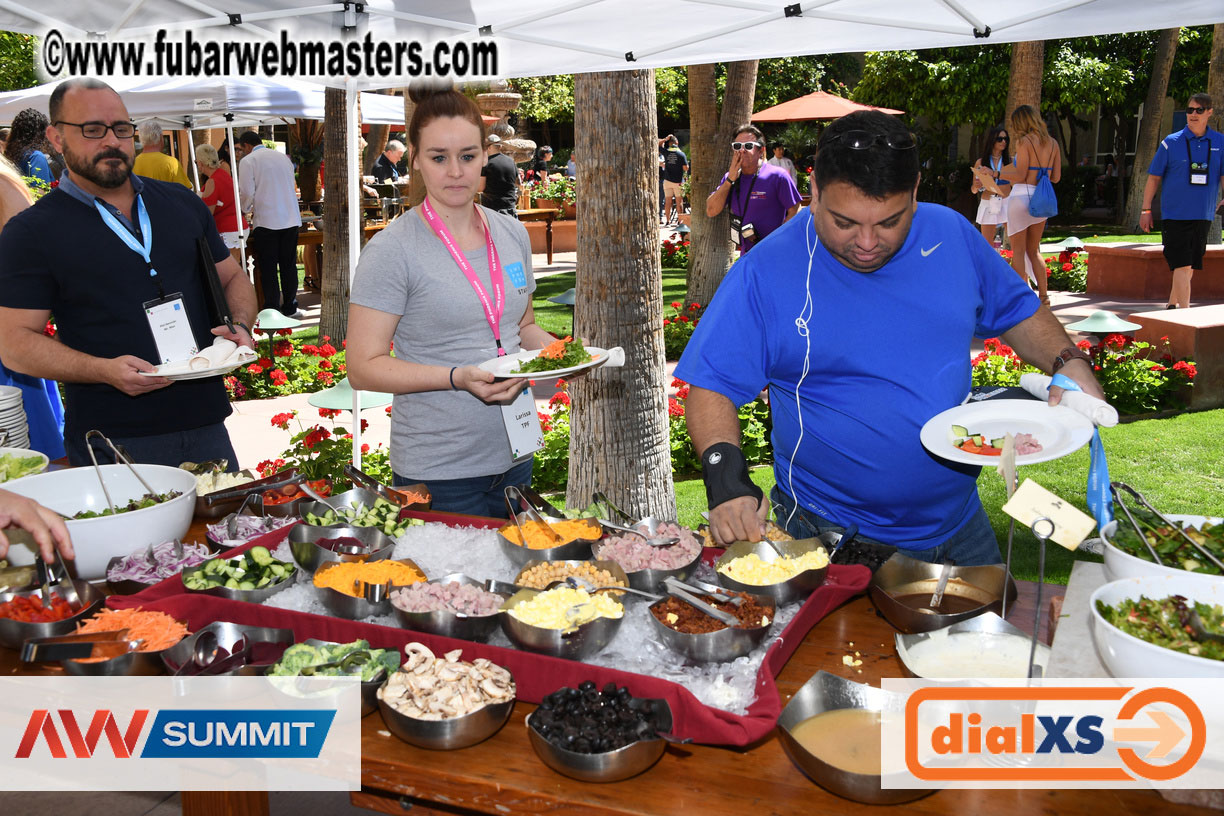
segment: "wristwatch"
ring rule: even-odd
[[[1054,360],[1051,367],[1051,373],[1057,373],[1065,363],[1069,362],[1073,359],[1080,359],[1092,364],[1092,357],[1077,347],[1065,347]]]

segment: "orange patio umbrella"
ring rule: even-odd
[[[876,110],[889,114],[901,114],[905,111],[861,104],[823,91],[819,91],[778,104],[756,113],[751,117],[753,122],[772,122],[776,123],[839,118],[854,111]]]

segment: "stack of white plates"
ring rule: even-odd
[[[7,437],[3,443],[5,447],[29,448],[29,431],[23,403],[23,397],[22,392],[19,388],[11,386],[0,386],[0,432],[7,433]]]

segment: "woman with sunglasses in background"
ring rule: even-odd
[[[434,509],[473,515],[506,517],[504,486],[531,483],[532,457],[513,457],[505,411],[528,385],[524,378],[497,379],[477,364],[525,348],[538,349],[555,339],[535,323],[530,297],[535,288],[529,235],[517,218],[474,204],[486,160],[485,131],[479,108],[457,90],[439,91],[409,90],[416,106],[408,131],[410,165],[423,181],[426,194],[423,202],[370,240],[362,253],[351,292],[347,344],[348,375],[354,388],[394,393],[390,452],[396,486],[424,482],[432,495]],[[524,395],[530,417],[537,416],[529,392]]]
[[[1010,190],[1010,183],[1000,177],[1003,167],[1010,163],[1009,146],[1009,135],[1003,126],[995,126],[989,134],[981,156],[974,164],[975,177],[971,188],[972,192],[980,194],[980,201],[976,218],[984,237],[993,244],[1000,224],[1006,225],[1007,221],[1006,195]],[[975,175],[984,168],[988,169],[1002,195],[987,189],[981,180]]]
[[[1040,168],[1046,170],[1052,183],[1058,183],[1061,176],[1061,155],[1057,144],[1034,108],[1028,105],[1021,105],[1011,114],[1011,132],[1016,134],[1017,147],[1014,164],[1004,166],[1000,174],[1001,178],[1012,183],[1012,191],[1007,200],[1007,231],[1012,243],[1012,266],[1022,279],[1035,278],[1038,294],[1043,304],[1050,305],[1047,290],[1047,271],[1040,250],[1041,239],[1047,219],[1033,216],[1029,211],[1029,201],[1034,191]]]
[[[787,171],[764,161],[765,143],[761,131],[752,125],[744,125],[738,129],[731,146],[733,152],[729,170],[707,200],[707,215],[714,218],[730,203],[733,236],[740,248],[741,253],[745,253],[788,220],[798,211],[801,199],[794,181]]]

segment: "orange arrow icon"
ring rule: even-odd
[[[1157,710],[1151,710],[1147,712],[1156,727],[1116,727],[1112,735],[1116,742],[1154,742],[1158,743],[1146,754],[1145,759],[1159,759],[1168,755],[1171,750],[1177,746],[1187,734],[1168,713]]]

